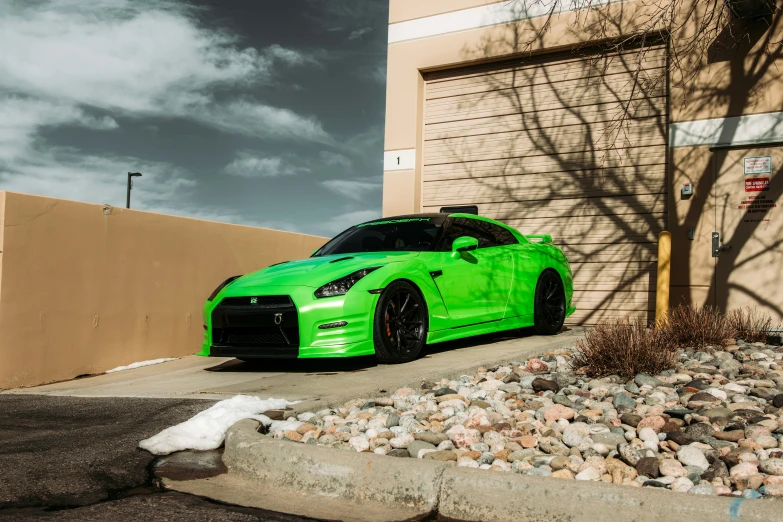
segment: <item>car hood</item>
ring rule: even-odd
[[[277,264],[246,275],[240,278],[227,289],[227,295],[238,295],[248,289],[256,289],[260,286],[307,286],[316,288],[361,269],[407,260],[419,256],[421,252],[379,252],[373,253],[340,254],[314,257]]]

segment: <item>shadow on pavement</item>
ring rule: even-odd
[[[259,359],[255,361],[242,361],[238,359],[233,359],[212,367],[206,368],[205,371],[216,372],[234,372],[238,373],[257,372],[278,372],[316,374],[324,375],[351,372],[360,372],[379,365],[373,356],[340,359]],[[536,335],[533,328],[529,327],[445,342],[426,346],[423,358],[459,349],[470,348],[480,349],[484,345],[516,339],[528,338]],[[563,327],[561,334],[571,330],[567,327]]]

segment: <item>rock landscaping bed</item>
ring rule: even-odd
[[[654,376],[639,374],[628,380],[615,375],[594,380],[573,372],[570,366],[571,352],[565,350],[498,367],[478,369],[475,375],[424,383],[417,389],[401,388],[388,397],[353,399],[339,408],[299,414],[289,422],[273,424],[267,436],[299,443],[315,444],[348,451],[372,452],[393,457],[431,459],[466,467],[571,480],[600,481],[634,487],[652,487],[703,495],[727,495],[748,498],[783,497],[783,349],[777,346],[739,342],[723,348],[713,347],[700,351],[689,349],[680,352],[676,367]]]

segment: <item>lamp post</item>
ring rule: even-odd
[[[126,208],[130,209],[130,198],[132,186],[132,177],[140,177],[143,175],[140,173],[134,173],[128,172],[127,176],[127,189]]]

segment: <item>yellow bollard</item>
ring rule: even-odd
[[[667,231],[662,231],[659,235],[656,298],[656,325],[666,321],[669,307],[670,285],[671,257],[671,233]]]

